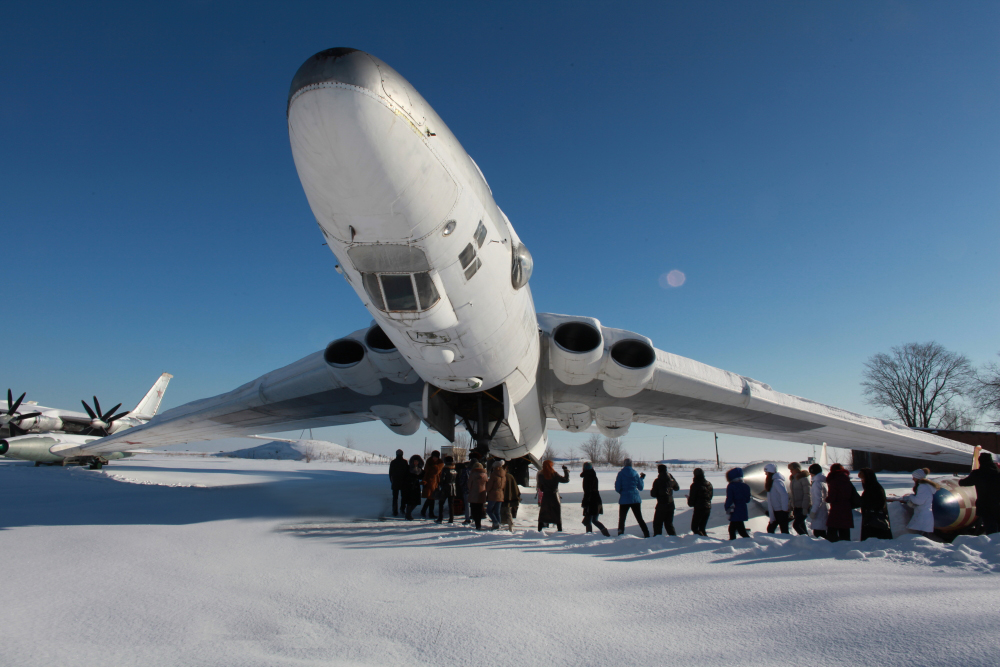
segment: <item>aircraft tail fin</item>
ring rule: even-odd
[[[174,377],[168,373],[163,373],[156,381],[151,388],[130,413],[129,417],[145,421],[152,419],[155,415],[160,405],[164,393],[170,380]]]
[[[828,456],[827,443],[823,442],[821,451],[820,460],[820,464],[825,470],[829,470],[829,461]]]

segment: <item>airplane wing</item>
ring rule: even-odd
[[[971,462],[973,447],[884,420],[872,418],[774,390],[766,384],[652,347],[647,338],[621,330],[604,328],[592,318],[539,314],[542,342],[540,392],[547,416],[555,418],[566,431],[585,431],[593,418],[601,432],[609,436],[624,433],[632,422],[818,445],[825,442],[830,446],[963,464]],[[622,354],[625,365],[615,363],[610,352],[623,341],[627,345]],[[590,366],[579,350],[596,345]],[[552,338],[561,334],[563,346]],[[569,323],[570,327],[559,332],[560,325]],[[603,346],[593,336],[599,331]],[[590,332],[591,342],[582,339]]]
[[[361,330],[331,344],[326,351],[319,351],[285,367],[266,374],[230,392],[177,407],[152,418],[147,424],[128,429],[89,443],[72,452],[73,456],[80,456],[264,433],[357,423],[380,419],[396,433],[411,434],[419,428],[424,383],[400,356],[388,350],[385,359],[370,360],[368,349],[359,342],[372,330]],[[341,369],[324,358],[337,344],[363,356],[348,369]]]

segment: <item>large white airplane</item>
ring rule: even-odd
[[[136,428],[81,446],[78,452],[88,454],[232,436],[380,420],[396,433],[413,434],[422,420],[451,440],[457,423],[465,426],[481,448],[526,467],[546,446],[547,418],[576,433],[594,424],[608,437],[622,436],[636,422],[967,463],[973,448],[950,440],[778,392],[760,382],[657,349],[647,337],[580,316],[536,314],[528,285],[533,260],[495,199],[481,171],[433,109],[402,76],[378,58],[354,49],[334,48],[309,57],[294,76],[288,98],[287,119],[294,162],[311,209],[344,277],[374,319],[371,325],[337,339],[322,350],[226,393],[175,408]]]
[[[172,375],[164,372],[132,410],[115,414],[121,403],[104,412],[95,395],[93,410],[85,401],[81,401],[87,414],[42,406],[32,401],[23,403],[24,393],[15,402],[12,392],[8,389],[7,410],[0,413],[0,453],[7,458],[33,461],[37,464],[89,463],[93,468],[100,468],[109,460],[124,457],[124,453],[118,452],[86,456],[63,453],[105,436],[147,423],[156,415]]]

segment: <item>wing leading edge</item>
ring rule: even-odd
[[[423,385],[411,369],[385,372],[373,363],[365,365],[369,350],[360,344],[361,360],[345,372],[326,361],[321,350],[287,366],[266,374],[227,393],[189,403],[162,413],[144,425],[128,429],[80,447],[72,455],[88,455],[254,434],[357,423],[379,419],[397,433],[408,434],[419,428]],[[361,342],[367,330],[361,330],[339,341]]]
[[[764,383],[651,347],[648,340],[630,332],[605,328],[591,318],[541,314],[542,357],[539,381],[547,416],[557,419],[562,427],[571,431],[584,430],[593,418],[605,436],[623,435],[632,422],[820,445],[825,441],[829,446],[958,463],[970,463],[973,447],[937,436],[776,391]],[[597,341],[580,343],[586,330],[587,326],[600,335],[603,345],[590,351],[592,362],[588,367],[585,349]],[[618,345],[632,344],[632,354],[619,353],[620,364],[612,354]],[[646,357],[633,351],[638,345],[649,345]],[[566,324],[576,328],[568,334],[559,327]],[[635,368],[628,363],[648,362],[645,367]],[[630,388],[629,376],[636,380]]]

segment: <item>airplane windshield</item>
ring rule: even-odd
[[[428,272],[417,273],[362,273],[364,287],[374,306],[380,310],[391,312],[417,312],[429,309],[441,299]]]

